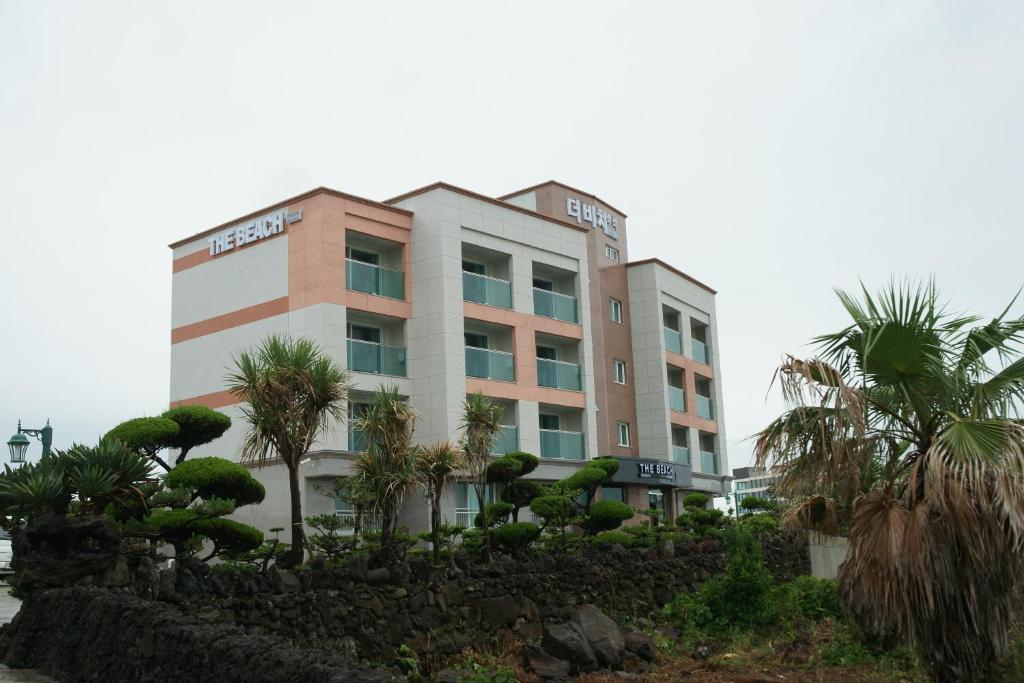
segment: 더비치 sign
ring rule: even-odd
[[[608,236],[618,240],[617,223],[617,218],[593,204],[584,204],[579,198],[567,197],[566,202],[566,209],[569,216],[575,219],[577,223],[588,222],[595,229],[599,228]]]
[[[210,248],[210,255],[213,256],[233,249],[271,236],[283,232],[285,224],[285,212],[281,210],[241,224],[225,230],[209,239]]]

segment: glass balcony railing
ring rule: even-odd
[[[685,413],[686,407],[684,389],[669,385],[668,389],[669,405],[670,410]]]
[[[715,454],[714,452],[704,451],[700,451],[701,465],[701,473],[717,474],[717,466]]]
[[[547,359],[537,358],[537,381],[539,386],[556,388],[577,391],[581,391],[581,379],[580,368],[577,364]]]
[[[714,420],[714,404],[713,399],[705,396],[697,395],[697,415],[703,419]]]
[[[511,309],[511,284],[507,281],[474,273],[463,271],[463,296],[464,300],[502,308]]]
[[[667,350],[677,354],[682,355],[682,336],[680,332],[671,328],[664,327],[664,335],[665,345]]]
[[[583,433],[555,430],[540,429],[541,457],[546,458],[581,460],[584,456]]]
[[[518,450],[518,430],[516,426],[507,426],[502,426],[492,447],[491,453],[495,455],[501,455]]]
[[[695,360],[709,366],[711,363],[711,356],[709,347],[706,343],[693,339],[692,342],[692,355]]]
[[[361,452],[366,450],[365,434],[360,430],[356,429],[349,429],[348,434],[349,451],[356,452]]]
[[[515,381],[514,354],[474,347],[465,347],[465,355],[466,375],[471,377],[500,380],[510,382]]]
[[[534,311],[536,315],[542,316],[572,323],[578,323],[576,298],[571,296],[537,288],[533,289],[534,300]]]
[[[358,372],[406,377],[406,349],[353,339],[349,339],[347,344],[348,350],[348,366],[350,370]]]
[[[676,463],[690,465],[690,460],[689,449],[685,446],[681,446],[673,444],[672,447],[672,460]]]
[[[351,259],[346,259],[346,289],[402,300],[404,299],[404,275],[402,271],[389,270],[379,266]]]

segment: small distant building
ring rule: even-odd
[[[766,467],[749,466],[733,469],[733,488],[737,509],[743,499],[751,496],[761,499],[774,501],[776,498],[774,489],[777,477]]]

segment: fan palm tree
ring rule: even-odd
[[[445,483],[463,468],[463,461],[461,452],[447,440],[417,450],[414,467],[419,481],[425,489],[431,501],[431,537],[435,564],[440,561],[440,528],[442,523],[441,512],[442,495]]]
[[[397,387],[392,385],[378,389],[371,403],[355,421],[354,427],[363,433],[366,450],[358,456],[354,463],[355,474],[350,480],[350,485],[364,497],[374,500],[374,511],[379,518],[381,526],[381,544],[384,548],[394,535],[403,501],[409,489],[415,484],[414,459],[416,448],[412,441],[415,424],[415,414],[406,401],[400,397]]]
[[[288,470],[291,509],[292,543],[288,552],[279,560],[283,566],[295,566],[303,561],[306,543],[303,522],[298,467],[316,441],[327,433],[334,423],[343,420],[349,388],[347,372],[338,366],[312,341],[271,335],[255,349],[239,353],[234,360],[236,369],[226,377],[230,391],[237,396],[248,425],[241,447],[243,460],[262,464],[275,457],[280,458]]]
[[[770,463],[778,475],[777,494],[792,505],[785,515],[790,525],[831,533],[848,527],[849,553],[839,572],[840,593],[851,613],[868,633],[901,637],[918,651],[936,681],[987,681],[993,668],[1008,655],[1007,632],[1021,605],[1017,579],[1024,567],[1024,430],[1018,413],[1024,393],[1024,362],[1018,350],[1024,331],[1024,318],[1008,319],[1009,307],[993,320],[946,312],[933,285],[891,284],[873,297],[863,286],[862,299],[837,291],[853,323],[838,332],[815,338],[819,355],[806,361],[787,355],[775,375],[789,409],[758,434],[755,449],[759,466]]]
[[[484,512],[486,505],[485,499],[487,480],[487,470],[494,443],[501,429],[501,420],[504,412],[501,406],[482,394],[478,392],[467,397],[464,402],[463,409],[461,448],[465,457],[466,468],[473,483],[480,511]],[[484,522],[483,527],[485,546],[489,550],[490,542],[488,525]]]

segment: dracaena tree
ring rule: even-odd
[[[241,445],[242,459],[260,463],[279,457],[287,468],[289,481],[292,542],[288,553],[279,560],[282,566],[295,566],[303,561],[306,546],[302,512],[300,483],[298,473],[299,464],[316,442],[336,424],[344,419],[349,387],[347,372],[321,351],[317,344],[307,339],[270,335],[255,349],[242,352],[235,357],[235,370],[226,377],[229,388],[239,399],[241,411],[248,424]]]
[[[864,289],[859,299],[842,291],[837,294],[853,322],[842,330],[815,338],[818,355],[808,360],[787,356],[775,375],[789,409],[756,436],[757,464],[771,464],[779,478],[775,490],[790,506],[784,516],[789,525],[831,533],[849,533],[849,554],[839,573],[840,592],[851,614],[870,633],[901,637],[916,649],[937,681],[989,680],[994,668],[1008,656],[1008,631],[1021,606],[1018,578],[1024,565],[1024,430],[1018,415],[1024,392],[1024,361],[1019,354],[1024,318],[1009,318],[1009,307],[994,319],[952,313],[940,302],[934,284],[891,284],[874,296]]]
[[[462,433],[460,443],[465,459],[465,468],[473,484],[479,509],[482,513],[486,508],[486,500],[487,472],[494,443],[501,429],[501,421],[504,411],[501,405],[478,392],[468,396],[464,401],[461,427]],[[491,540],[486,522],[483,526],[485,545],[489,552]]]

